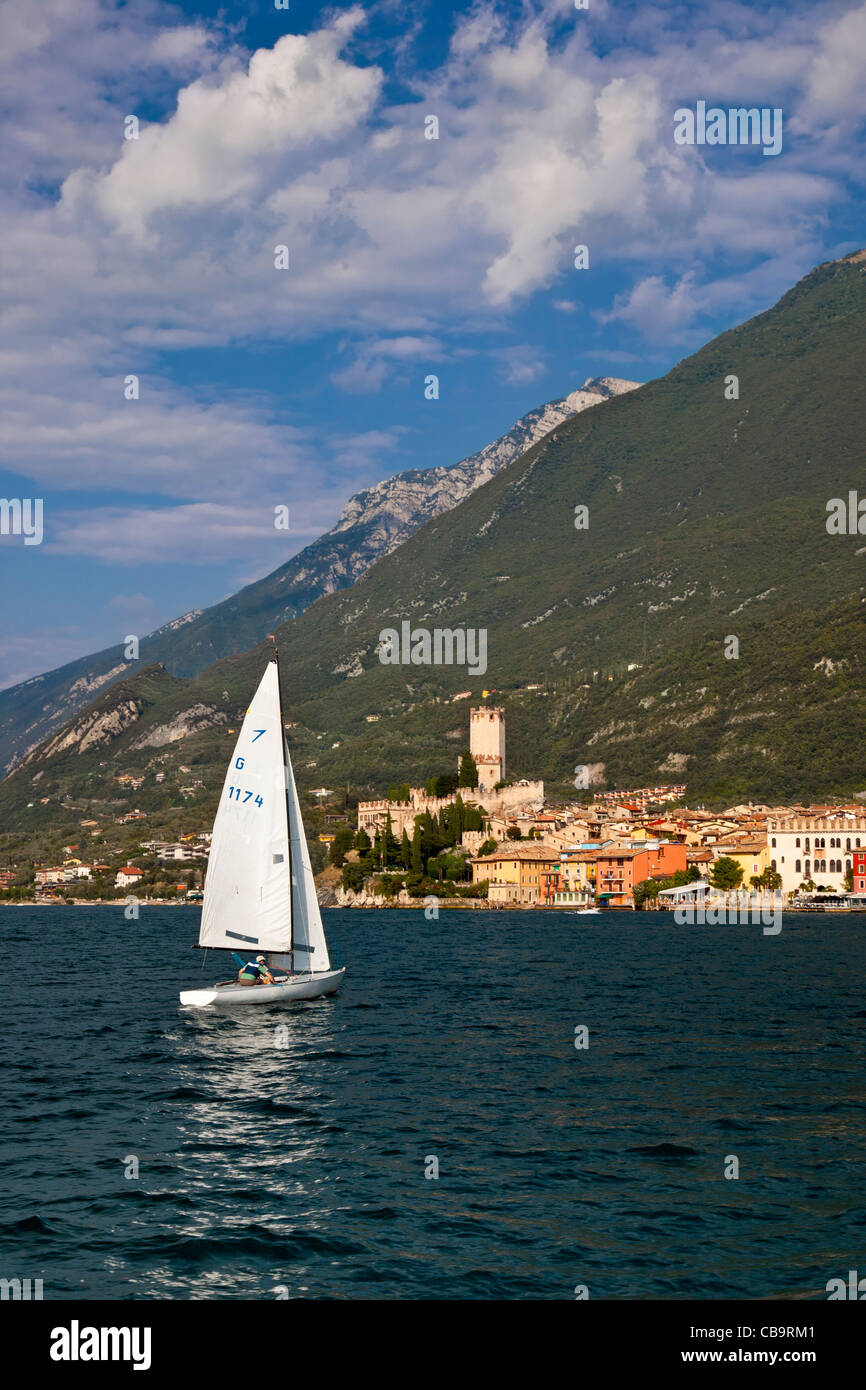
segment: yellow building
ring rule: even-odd
[[[711,847],[716,858],[726,857],[735,860],[743,870],[742,887],[748,887],[752,877],[762,875],[765,870],[770,867],[770,852],[767,837],[739,837],[728,842],[722,841]]]
[[[471,860],[473,883],[489,882],[488,897],[489,902],[546,903],[551,902],[559,878],[560,858],[558,850],[534,845],[516,843],[512,846],[502,846],[492,854]]]
[[[561,856],[560,871],[560,890],[567,892],[590,893],[594,895],[595,887],[597,850],[581,850],[575,853],[564,852]]]

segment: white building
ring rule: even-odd
[[[177,842],[173,844],[167,844],[157,849],[157,859],[161,862],[187,862],[207,856],[207,850],[194,844]]]
[[[115,882],[115,886],[119,888],[137,884],[143,876],[143,871],[136,867],[130,866],[126,866],[117,872]]]
[[[782,893],[794,892],[802,882],[809,880],[838,892],[845,892],[845,876],[847,869],[852,868],[852,851],[866,847],[866,815],[852,811],[830,811],[810,814],[794,814],[768,818],[767,829],[771,867],[782,876]]]

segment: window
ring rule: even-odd
[[[800,837],[797,837],[795,841],[795,846],[796,848],[800,848],[801,843],[800,841]]]
[[[810,845],[810,840],[808,836],[805,839],[805,850],[809,853]]]
[[[774,858],[771,862],[771,869],[775,872],[777,869],[776,861]]]
[[[776,839],[774,836],[771,841],[771,847],[776,848]]]
[[[801,860],[797,859],[795,863],[795,871],[797,874],[801,874]]]

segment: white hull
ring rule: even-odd
[[[575,909],[576,915],[600,915],[600,909],[595,907],[591,908]]]
[[[243,986],[234,982],[216,985],[209,988],[180,992],[180,1004],[193,1007],[232,1007],[236,1006],[285,1004],[298,999],[309,999],[334,993],[340,988],[346,968],[313,974],[298,975],[284,982],[271,985],[257,985]]]

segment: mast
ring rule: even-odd
[[[277,670],[278,703],[283,764],[283,776],[287,831],[290,910],[290,933],[289,948],[291,973],[294,974],[294,906],[293,895],[292,835],[287,768],[288,752],[285,730],[278,651],[275,638],[274,643],[274,660]]]

